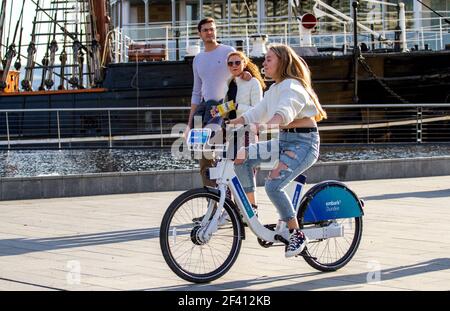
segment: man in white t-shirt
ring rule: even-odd
[[[216,101],[222,100],[225,96],[225,91],[227,83],[231,77],[231,75],[227,67],[227,57],[229,53],[235,51],[233,47],[218,43],[216,37],[216,25],[214,19],[210,18],[205,18],[198,23],[198,33],[204,44],[204,51],[195,56],[193,63],[193,68],[194,82],[192,94],[190,116],[189,114],[188,126],[183,136],[187,138],[187,134],[193,125],[193,117],[197,109],[202,105],[211,100]],[[214,160],[203,158],[200,161],[200,172],[204,186],[216,187],[215,181],[209,179],[208,173],[208,169],[214,165]],[[243,78],[249,81],[252,77],[250,73],[246,72]]]

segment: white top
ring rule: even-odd
[[[258,80],[254,76],[251,80],[247,81],[237,77],[235,80],[237,86],[236,103],[238,104],[238,108],[236,112],[237,116],[238,117],[242,116],[241,115],[252,107],[256,106],[263,98],[263,91],[261,86]],[[225,91],[225,95],[228,91],[228,87],[229,83],[226,84]]]
[[[196,55],[193,61],[193,71],[194,79],[191,103],[194,104],[199,104],[203,100],[207,101],[210,100],[214,100],[218,101],[224,98],[226,93],[223,93],[224,88],[231,75],[227,66],[227,57],[229,53],[235,51],[233,47],[221,44],[213,50],[208,52],[204,51]]]
[[[257,106],[253,107],[243,114],[246,124],[255,123],[267,123],[275,114],[279,114],[283,119],[282,125],[287,125],[296,119],[301,119],[307,117],[313,117],[319,114],[318,110],[316,106],[305,89],[300,82],[294,79],[286,79],[281,82],[276,84],[273,84],[265,94],[263,99]]]

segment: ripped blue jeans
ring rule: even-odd
[[[246,193],[255,192],[255,183],[253,175],[253,169],[262,163],[270,163],[275,159],[287,166],[287,168],[281,170],[279,176],[275,177],[267,177],[265,184],[265,189],[270,199],[277,209],[281,220],[288,221],[295,217],[295,211],[291,201],[284,189],[288,184],[314,164],[317,160],[319,155],[320,138],[318,132],[306,133],[300,133],[280,132],[279,139],[273,139],[269,141],[260,142],[246,147],[247,157],[245,161],[239,165],[235,165],[235,172]]]

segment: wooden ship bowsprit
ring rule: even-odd
[[[162,44],[163,52],[146,58],[145,53],[150,38],[129,40],[128,50],[122,47],[124,42],[119,43],[120,25],[115,24],[116,17],[111,22],[111,9],[117,7],[106,0],[22,0],[18,18],[6,28],[5,17],[13,6],[13,1],[3,0],[1,4],[0,52],[2,61],[0,88],[0,111],[20,109],[20,111],[0,112],[0,148],[6,148],[6,140],[34,139],[34,143],[54,136],[71,137],[130,135],[145,133],[160,133],[161,116],[148,111],[114,111],[109,114],[105,111],[66,111],[59,114],[44,109],[63,109],[161,107],[189,107],[192,88],[192,55],[180,55],[180,38],[185,36],[178,31],[171,31],[170,43],[166,38],[165,42],[176,45],[176,59],[166,60],[169,46]],[[393,45],[376,48],[365,45],[344,45],[339,49],[301,47],[301,41],[296,49],[305,59],[312,70],[314,86],[323,105],[355,104],[450,103],[450,50],[408,49],[397,41]],[[311,31],[311,24],[316,24],[316,17],[306,13],[302,5],[303,1],[287,1],[296,17],[292,23],[292,31]],[[351,122],[364,122],[366,109],[348,109],[331,118],[322,125],[345,124],[351,115]],[[164,131],[170,133],[171,125],[186,122],[187,112],[177,114],[163,109]],[[35,11],[29,43],[23,35],[23,29],[24,11],[33,7]],[[338,135],[323,133],[324,142],[346,142],[345,134],[338,130]],[[239,48],[244,40],[227,40],[222,33],[222,40]],[[324,2],[315,0],[314,13],[320,12],[317,5],[324,10],[328,5]],[[377,34],[380,45],[389,41],[372,29],[371,35]],[[255,63],[262,64],[263,57],[252,52]],[[113,119],[115,125],[112,131],[107,125],[105,119]],[[265,47],[256,47],[256,40],[251,52]],[[389,142],[389,136],[384,135],[382,139]],[[408,117],[406,108],[403,118]],[[264,38],[260,33],[254,37]],[[347,16],[351,25],[352,16]],[[125,62],[124,52],[129,57]],[[188,48],[189,38],[184,47]],[[39,52],[44,55],[39,60]]]

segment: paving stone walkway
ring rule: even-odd
[[[238,259],[230,271],[220,279],[205,285],[193,285],[177,277],[166,265],[160,251],[158,235],[159,227],[165,209],[180,192],[167,192],[55,199],[0,202],[0,290],[244,290],[450,290],[450,176],[421,178],[360,181],[347,183],[366,202],[363,238],[359,249],[353,260],[345,268],[333,273],[322,273],[313,269],[301,259],[285,259],[281,248],[261,249],[252,233],[248,232]],[[263,188],[259,188],[260,218],[268,224],[277,219],[274,207],[269,202]]]

